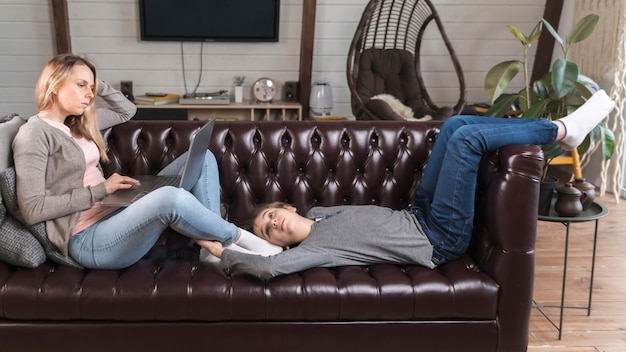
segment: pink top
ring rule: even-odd
[[[62,131],[72,138],[78,145],[82,149],[85,156],[86,164],[85,174],[83,180],[84,186],[94,186],[104,182],[106,180],[98,167],[100,159],[99,150],[94,142],[83,138],[77,138],[72,135],[68,126],[48,119],[42,119],[52,126]],[[71,230],[71,236],[85,229],[94,224],[118,208],[112,207],[102,207],[98,201],[92,207],[81,212],[77,223]]]

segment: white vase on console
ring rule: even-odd
[[[243,101],[243,86],[235,86],[235,103],[242,103]]]

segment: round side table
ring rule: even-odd
[[[554,196],[550,210],[549,215],[539,215],[537,220],[551,222],[561,222],[566,228],[566,233],[564,255],[562,287],[560,306],[547,306],[534,303],[537,309],[558,331],[558,339],[560,340],[562,336],[563,312],[564,308],[586,309],[589,317],[591,310],[592,294],[595,265],[598,225],[600,219],[606,216],[609,212],[607,206],[595,200],[590,207],[577,216],[573,217],[564,217],[557,214],[554,209],[554,205],[556,198]],[[568,254],[570,227],[572,223],[595,221],[592,258],[589,294],[587,307],[568,307],[564,305],[567,269]],[[542,309],[544,307],[555,307],[560,309],[560,317],[558,327],[552,320]]]

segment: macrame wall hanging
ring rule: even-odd
[[[604,195],[608,191],[614,195],[616,202],[619,202],[622,180],[622,163],[624,148],[624,109],[626,102],[626,0],[576,0],[574,4],[574,23],[590,13],[597,13],[600,18],[597,26],[590,38],[573,46],[568,58],[579,65],[580,72],[597,82],[601,82],[606,74],[613,71],[613,83],[609,94],[616,103],[616,107],[604,124],[614,132],[616,139],[616,151],[611,159],[602,163],[600,191],[600,195]],[[583,156],[581,162],[583,166],[588,165],[590,156],[599,157],[597,153],[590,153]]]

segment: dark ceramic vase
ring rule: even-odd
[[[582,204],[580,201],[582,193],[570,183],[567,183],[563,185],[556,188],[557,193],[558,197],[555,203],[555,211],[559,216],[566,217],[573,217],[579,215],[583,211]]]
[[[581,202],[583,211],[588,209],[592,204],[595,198],[595,186],[587,181],[583,178],[576,178],[572,184],[576,188],[582,193],[580,200]]]

